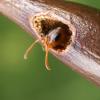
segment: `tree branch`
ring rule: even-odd
[[[55,19],[55,17],[57,21],[61,21],[63,23],[67,25],[72,33],[72,37],[71,38],[72,40],[68,47],[66,49],[59,53],[56,51],[52,49],[50,51],[57,59],[61,60],[65,65],[69,65],[72,69],[94,82],[98,85],[100,85],[100,11],[94,8],[93,8],[83,5],[70,2],[66,2],[66,3],[61,0],[0,0],[0,12],[5,15],[18,24],[34,37],[39,38],[38,35],[38,33],[34,27],[32,27],[32,20],[31,20],[34,16],[43,15],[48,16]]]

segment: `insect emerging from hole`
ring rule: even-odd
[[[48,53],[50,49],[52,49],[59,53],[66,49],[66,47],[70,44],[71,40],[71,37],[72,33],[69,28],[68,25],[65,24],[60,21],[51,19],[50,17],[44,16],[38,16],[36,17],[31,20],[32,26],[36,31],[38,34],[40,38],[33,43],[26,51],[25,56],[24,54],[24,59],[27,59],[27,57],[29,53],[37,42],[41,41],[45,49],[46,54],[45,57],[45,66],[47,70],[50,70],[50,68],[48,64]]]

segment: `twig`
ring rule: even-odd
[[[39,38],[38,36],[38,32],[32,27],[32,23],[30,19],[34,17],[34,16],[43,15],[48,16],[57,20],[57,21],[61,21],[63,23],[67,25],[72,33],[71,39],[72,39],[71,43],[69,45],[66,49],[59,53],[55,50],[52,50],[51,48],[51,53],[64,63],[65,65],[69,65],[72,69],[84,76],[88,79],[92,80],[94,82],[98,85],[100,85],[100,11],[94,8],[88,7],[84,5],[74,3],[70,2],[66,2],[66,3],[61,0],[0,0],[0,12],[5,15],[18,24],[28,32],[34,37]]]

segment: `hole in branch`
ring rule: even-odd
[[[65,24],[60,21],[49,18],[51,17],[43,16],[37,16],[39,17],[35,17],[33,21],[33,25],[38,33],[39,34],[41,35],[41,39],[42,37],[45,41],[45,38],[47,38],[47,41],[46,41],[49,48],[51,48],[58,51],[61,51],[66,49],[69,44],[70,46],[71,40],[72,42],[71,35],[72,37],[72,32],[69,28],[69,26]]]

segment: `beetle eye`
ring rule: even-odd
[[[60,38],[60,34],[56,34],[55,38],[53,39],[56,41],[58,41]]]

